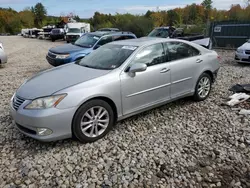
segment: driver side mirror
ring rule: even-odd
[[[133,64],[130,68],[128,72],[131,73],[142,72],[146,70],[147,69],[147,65],[143,63],[137,63]]]

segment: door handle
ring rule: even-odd
[[[200,63],[204,60],[199,59],[198,60],[197,58],[196,63]]]
[[[161,73],[165,73],[169,71],[171,69],[167,68],[163,68],[160,72]]]

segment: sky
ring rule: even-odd
[[[102,13],[109,13],[113,14],[118,13],[125,13],[140,14],[144,13],[148,10],[167,10],[179,7],[183,7],[189,4],[195,3],[200,4],[203,0],[0,0],[0,7],[6,8],[10,7],[18,11],[25,9],[23,8],[34,6],[37,2],[41,2],[46,8],[49,16],[50,15],[58,16],[62,15],[66,15],[71,12],[78,15],[82,18],[88,18],[92,17],[95,11],[98,11]],[[239,4],[244,5],[244,0],[237,0],[239,1],[231,0],[213,0],[213,7],[220,9],[229,9],[232,4]]]

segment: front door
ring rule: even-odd
[[[137,73],[133,76],[126,72],[122,72],[120,76],[121,82],[122,101],[123,111],[123,115],[127,115],[150,106],[166,100],[170,98],[170,72],[169,65],[165,59],[165,54],[163,49],[163,45],[160,43],[146,47],[137,53],[135,57],[131,62],[129,66],[136,63],[146,63],[147,67],[146,71]]]

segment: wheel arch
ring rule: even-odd
[[[213,73],[211,70],[207,70],[205,71],[200,75],[202,75],[204,73],[208,74],[211,78],[213,83],[215,81]]]

